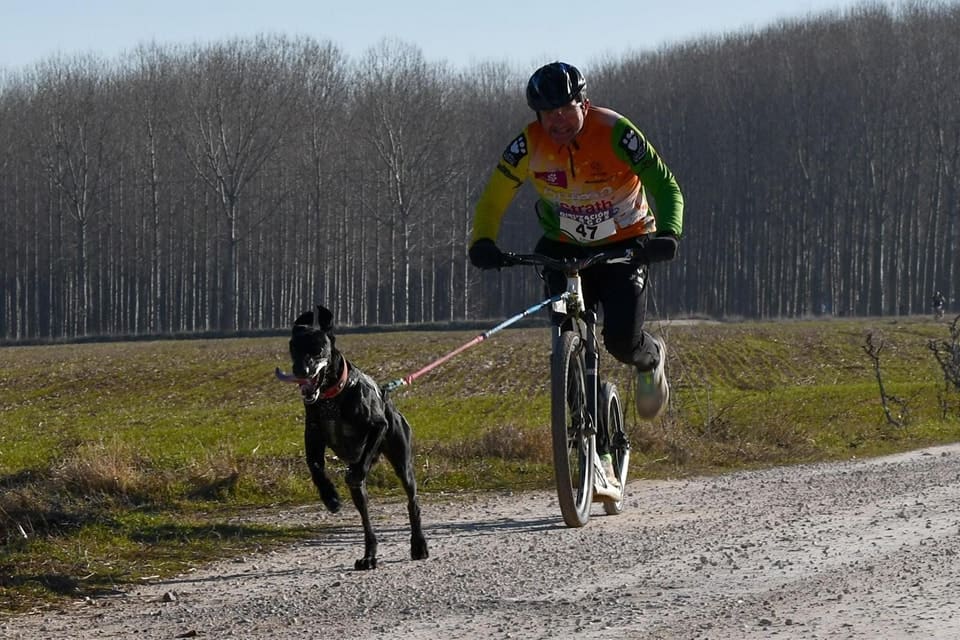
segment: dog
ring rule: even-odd
[[[280,380],[298,383],[305,409],[305,441],[306,461],[313,481],[326,508],[332,513],[338,512],[341,506],[339,494],[325,472],[325,451],[327,447],[348,464],[345,480],[356,508],[361,516],[365,541],[364,556],[355,562],[355,570],[375,569],[377,565],[377,539],[369,517],[366,478],[381,454],[391,463],[405,490],[411,530],[411,556],[413,560],[428,559],[428,546],[423,532],[412,455],[412,430],[404,416],[397,410],[378,384],[346,358],[336,347],[333,329],[333,313],[319,304],[315,311],[303,313],[295,320],[289,345],[293,374],[286,374],[277,367],[276,374]]]

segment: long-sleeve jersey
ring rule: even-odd
[[[496,240],[502,218],[521,185],[529,179],[539,195],[536,211],[545,236],[551,239],[588,245],[601,245],[653,232],[670,232],[679,237],[682,231],[683,198],[675,178],[653,147],[627,118],[609,109],[590,106],[585,115],[582,129],[570,144],[558,146],[539,122],[532,122],[507,146],[476,205],[471,243],[483,237]]]

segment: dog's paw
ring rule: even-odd
[[[429,558],[429,553],[426,541],[423,539],[413,539],[411,547],[411,558],[414,560],[420,560]]]
[[[369,570],[377,568],[377,561],[376,557],[365,557],[355,561],[355,570]]]
[[[328,511],[332,513],[336,513],[340,510],[341,506],[341,501],[339,497],[336,493],[326,495],[322,496],[322,500]]]

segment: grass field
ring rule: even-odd
[[[318,501],[303,462],[302,408],[296,387],[273,380],[273,367],[289,368],[285,337],[0,347],[0,610],[16,610],[61,597],[95,595],[153,576],[170,575],[209,560],[319,534],[318,530],[235,525],[238,510]],[[622,365],[608,365],[607,373],[620,388],[633,447],[631,471],[635,478],[670,477],[811,461],[870,456],[956,440],[960,434],[958,401],[928,345],[932,339],[953,347],[949,322],[916,318],[687,324],[649,323],[668,338],[672,405],[664,419],[644,424],[633,415],[631,372]],[[547,487],[552,483],[548,418],[548,330],[529,328],[501,332],[392,395],[414,428],[417,477],[423,493]],[[474,337],[477,331],[344,333],[337,340],[350,359],[382,383],[409,374]],[[398,494],[400,487],[384,464],[370,478],[373,500]],[[879,345],[879,370],[864,348],[870,333]],[[891,421],[883,412],[877,372],[890,401]],[[341,484],[342,466],[332,459],[327,471]]]

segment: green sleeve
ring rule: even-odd
[[[614,147],[618,156],[630,165],[634,173],[640,178],[656,221],[658,233],[669,232],[679,237],[682,235],[684,202],[683,197],[676,179],[661,157],[639,130],[627,118],[622,118],[613,129]]]

